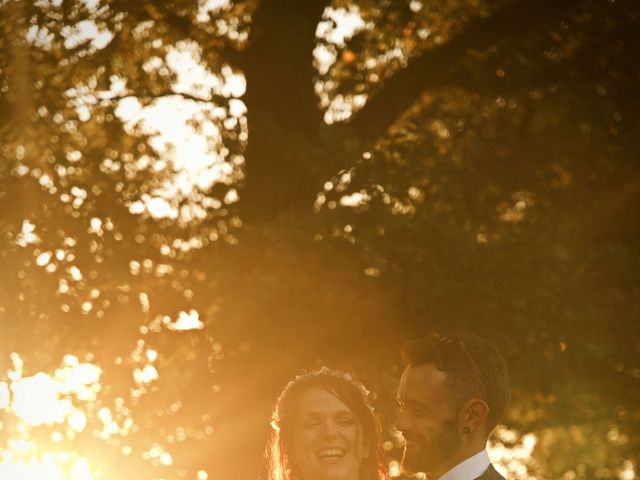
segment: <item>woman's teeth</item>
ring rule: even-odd
[[[328,448],[326,449],[322,449],[318,451],[317,452],[318,457],[323,458],[336,458],[341,457],[345,455],[345,450],[341,448]]]

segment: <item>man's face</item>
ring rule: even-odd
[[[460,438],[457,429],[457,416],[453,410],[450,394],[446,384],[446,375],[436,369],[432,363],[407,367],[403,373],[398,392],[399,413],[396,422],[396,427],[403,435],[406,442],[403,459],[403,468],[409,472],[429,472],[440,471],[456,453],[460,445]]]

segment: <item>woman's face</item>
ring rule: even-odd
[[[291,440],[290,455],[293,466],[303,480],[357,480],[361,461],[368,456],[368,450],[363,439],[361,427],[348,406],[333,394],[321,387],[311,387],[302,393],[298,399]]]

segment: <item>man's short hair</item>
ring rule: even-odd
[[[509,378],[504,359],[494,346],[479,336],[469,333],[462,333],[455,335],[447,335],[431,332],[424,338],[407,342],[402,349],[402,358],[408,366],[419,366],[425,364],[433,364],[436,369],[446,374],[448,383],[452,396],[453,407],[457,413],[466,401],[476,398],[484,400],[489,407],[489,411],[486,424],[487,434],[495,427],[507,408],[511,394]]]

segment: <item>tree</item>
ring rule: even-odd
[[[0,305],[3,351],[19,353],[28,372],[51,371],[67,352],[101,365],[103,390],[91,409],[110,408],[120,433],[99,435],[109,423],[97,414],[88,414],[89,428],[73,434],[88,441],[80,453],[98,463],[91,449],[109,447],[107,476],[145,476],[150,462],[159,475],[191,476],[201,467],[214,478],[255,478],[271,403],[285,380],[302,368],[323,361],[352,368],[378,393],[381,416],[390,424],[393,384],[401,341],[432,328],[467,328],[497,340],[512,369],[515,399],[507,424],[521,433],[536,432],[539,440],[529,470],[544,477],[616,478],[625,461],[637,466],[638,395],[631,386],[638,382],[638,224],[634,207],[639,196],[637,98],[638,7],[631,1],[551,2],[445,0],[429,4],[418,1],[333,1],[273,0],[197,4],[177,2],[2,2],[0,62],[2,259],[4,264]],[[139,115],[181,115],[185,112],[186,133],[205,140],[190,172],[179,163],[180,144],[167,145]],[[193,320],[197,311],[203,330],[175,332],[177,317]],[[342,39],[340,17],[350,17],[356,26]],[[0,372],[14,368],[7,354],[0,361]],[[15,418],[7,416],[6,430],[13,435]],[[196,80],[183,74],[191,60]],[[119,453],[129,445],[135,452],[127,458]],[[122,427],[132,417],[135,428]]]

